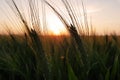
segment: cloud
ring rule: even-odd
[[[120,0],[117,0],[117,2],[120,2]]]
[[[97,7],[99,6],[95,6],[91,5],[93,6],[89,6],[85,7],[87,8],[87,13],[94,13],[102,11],[103,8]]]

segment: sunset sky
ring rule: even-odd
[[[118,34],[120,34],[120,0],[83,0],[85,6],[86,6],[88,17],[88,21],[90,21],[91,22],[93,27],[98,34],[108,34],[114,32]],[[5,0],[4,0],[0,0],[0,34],[3,33],[5,33],[6,29],[5,24],[9,25],[12,24],[16,25],[14,23],[14,21],[16,19],[13,19],[15,15],[10,11],[10,9],[6,3]],[[47,19],[45,20],[47,20],[48,30],[52,33],[58,35],[56,34],[64,33],[62,34],[66,33],[66,31],[63,25],[60,21],[51,10],[50,11],[48,7],[47,9],[46,14]],[[6,27],[11,29],[9,30],[16,32],[14,33],[19,32],[19,29],[14,27],[13,27],[8,26]],[[79,8],[81,4],[81,0],[69,0],[72,1],[77,1],[77,2],[76,6],[73,2],[73,5],[77,7],[78,6]],[[60,8],[64,7],[56,0],[51,0],[53,2]],[[14,0],[16,1],[18,5],[22,5],[20,3],[21,3],[20,0],[18,0]],[[22,1],[23,1],[23,6],[25,6],[24,1],[24,0],[21,0]],[[8,21],[11,20],[13,20],[13,22],[11,23]],[[8,0],[6,0],[6,1],[10,1]],[[47,0],[49,1],[51,1],[49,0]],[[64,9],[63,10],[64,12]],[[9,19],[8,18],[9,16]]]

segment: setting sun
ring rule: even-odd
[[[47,23],[49,31],[49,34],[54,35],[68,35],[68,33],[64,25],[63,24],[55,14],[50,13],[47,17]]]
[[[56,27],[53,25],[48,27],[50,27],[50,34],[56,35],[60,35],[61,34],[59,29],[58,29],[56,25]]]

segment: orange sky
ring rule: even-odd
[[[88,20],[89,24],[91,22],[93,26],[93,27],[98,34],[106,34],[116,32],[114,33],[120,34],[120,8],[119,10],[120,4],[120,0],[83,0],[87,10]],[[25,31],[21,28],[23,27],[14,27],[17,25],[13,21],[18,22],[19,26],[20,26],[19,20],[16,20],[14,13],[12,12],[6,3],[5,0],[4,0],[0,0],[0,33],[4,33],[6,32],[6,28],[5,24],[7,24],[9,29],[14,32],[17,33],[19,32],[20,34],[20,28],[22,32],[23,31]],[[65,28],[62,23],[56,16],[52,11],[53,10],[49,10],[48,6],[46,9],[47,10],[46,13],[46,22],[47,20],[46,24],[48,29],[46,30],[50,30],[47,32],[58,35],[62,33],[63,34],[67,34]],[[18,5],[20,6],[22,5],[22,7],[19,7],[22,9],[23,7],[24,9],[21,11],[25,11],[26,10],[24,7],[26,7],[25,3],[23,2],[26,1],[26,0],[20,1],[22,2],[18,1],[20,0],[15,0]],[[80,7],[81,5],[81,4],[80,0],[69,0],[73,2],[73,6],[76,7]],[[61,4],[57,4],[59,3],[58,0],[52,0],[62,11],[66,13],[63,8],[64,8]],[[81,21],[82,20],[82,16],[80,16]],[[25,12],[27,17],[28,16],[26,12]],[[40,18],[42,21],[41,15]],[[12,25],[10,28],[11,23]],[[10,1],[8,0],[6,0],[6,1]],[[21,5],[21,2],[23,3]]]

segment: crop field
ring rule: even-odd
[[[17,2],[16,0],[8,0],[12,2],[11,3],[7,3],[10,8],[12,9],[14,14],[16,15],[19,22],[13,22],[18,25],[22,24],[22,26],[24,30],[22,34],[12,34],[12,33],[8,31],[8,34],[0,34],[0,80],[120,80],[120,36],[115,34],[105,35],[98,35],[92,31],[87,22],[87,13],[86,13],[84,5],[81,6],[83,6],[84,16],[84,23],[80,24],[78,20],[79,18],[75,12],[77,12],[76,11],[72,5],[69,1],[70,0],[62,0],[63,6],[64,4],[66,11],[67,9],[68,16],[67,21],[65,16],[59,12],[59,10],[52,4],[46,0],[43,0],[44,4],[48,6],[56,15],[64,25],[64,26],[68,32],[68,35],[61,34],[57,35],[46,34],[48,35],[43,35],[39,19],[39,13],[38,6],[34,6],[37,0],[26,0],[28,1],[28,5],[27,6],[29,9],[30,18],[27,18],[26,17],[23,13],[19,6],[20,6]],[[47,27],[45,25],[45,21],[43,21],[43,27]],[[12,19],[10,15],[8,19],[8,21]],[[43,15],[43,20],[45,20],[45,15]],[[30,22],[27,22],[27,19],[29,19]],[[15,27],[20,28],[20,25]],[[2,26],[5,28],[6,24]]]
[[[89,37],[85,36],[82,36],[83,45],[81,46],[80,44],[80,47],[85,47],[86,57],[87,55],[86,59],[82,59],[81,51],[79,51],[78,46],[74,40],[69,36],[46,36],[39,37],[35,35],[29,38],[30,37],[24,36],[18,36],[13,35],[9,36],[0,36],[0,80],[119,80],[120,78],[120,47],[119,36],[114,35],[108,36],[93,36]]]

